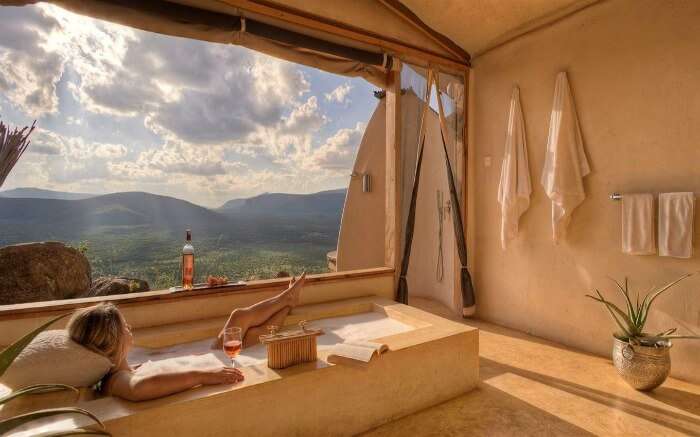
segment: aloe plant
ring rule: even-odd
[[[41,435],[45,437],[53,437],[79,435],[111,435],[105,429],[104,425],[98,418],[88,411],[80,408],[72,407],[63,407],[38,410],[18,415],[0,421],[0,435],[4,435],[13,429],[32,421],[45,417],[64,414],[79,414],[90,418],[98,424],[101,429],[97,430],[85,428],[58,431]],[[69,315],[64,314],[47,322],[24,336],[0,352],[0,378],[3,375],[23,349],[27,347],[36,336],[53,323]],[[12,400],[28,394],[44,393],[61,390],[71,390],[77,394],[78,390],[74,387],[62,384],[39,384],[22,388],[0,398],[0,406]]]
[[[696,273],[687,273],[659,288],[649,290],[640,303],[640,293],[636,293],[635,301],[633,304],[627,277],[622,284],[611,278],[625,299],[625,310],[607,300],[599,290],[595,289],[597,296],[589,295],[585,296],[603,304],[621,331],[615,335],[618,339],[634,344],[649,346],[666,345],[670,339],[700,339],[700,336],[690,335],[675,335],[677,329],[673,328],[656,334],[650,334],[644,331],[651,307],[654,302],[660,295],[688,277],[692,276]]]

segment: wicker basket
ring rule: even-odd
[[[297,364],[307,362],[312,362],[317,360],[317,337],[323,334],[323,331],[319,329],[308,329],[306,326],[306,321],[301,321],[299,325],[301,329],[290,331],[278,332],[279,327],[275,326],[268,327],[270,334],[260,336],[259,338],[261,343],[266,345],[267,349],[268,367],[274,369],[282,369]]]

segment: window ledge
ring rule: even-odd
[[[202,297],[233,293],[237,294],[284,289],[289,282],[289,278],[270,279],[249,281],[244,285],[236,285],[228,287],[216,287],[186,291],[157,290],[117,295],[25,303],[10,305],[0,305],[0,320],[8,318],[17,318],[23,315],[31,316],[40,313],[49,313],[89,306],[101,302],[109,302],[121,305],[156,303],[176,299],[198,299]],[[378,267],[369,269],[308,275],[305,283],[309,285],[360,278],[393,275],[395,269],[387,267]]]

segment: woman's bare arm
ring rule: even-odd
[[[227,367],[223,367],[213,370],[191,370],[166,372],[149,375],[141,375],[137,372],[126,370],[120,371],[111,376],[107,384],[107,394],[123,398],[130,401],[141,401],[154,399],[173,394],[201,385],[233,384],[243,380],[243,376],[240,370]]]

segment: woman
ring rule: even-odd
[[[176,393],[201,385],[233,384],[243,380],[243,375],[240,370],[223,366],[218,368],[209,370],[189,369],[167,370],[156,372],[144,372],[139,366],[131,367],[127,361],[128,353],[133,344],[133,337],[130,327],[123,316],[113,304],[102,304],[77,310],[68,323],[67,329],[72,340],[110,359],[113,364],[112,370],[102,379],[102,391],[106,394],[120,397],[132,401],[150,400]],[[232,312],[224,327],[234,326],[241,327],[244,348],[257,343],[259,335],[266,332],[269,325],[281,325],[293,307],[298,304],[300,291],[305,281],[305,273],[298,279],[292,278],[289,286],[285,291],[274,297],[245,308],[237,309]],[[220,333],[214,344],[221,348],[222,335]]]

